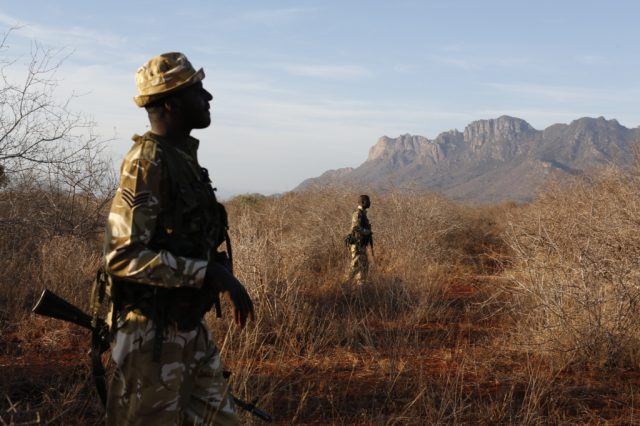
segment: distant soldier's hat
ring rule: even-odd
[[[177,52],[172,52],[159,55],[149,60],[137,70],[135,79],[138,93],[134,98],[135,103],[140,107],[144,106],[163,97],[201,81],[205,75],[203,69],[195,70],[184,54]]]

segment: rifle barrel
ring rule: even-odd
[[[255,403],[249,403],[233,395],[231,395],[235,403],[241,408],[249,412],[255,416],[267,422],[271,422],[273,420],[272,416],[259,408],[255,406]]]
[[[33,312],[39,315],[50,317],[73,323],[88,329],[93,330],[91,323],[91,317],[83,311],[47,289],[45,289],[42,293],[37,303],[32,309]]]

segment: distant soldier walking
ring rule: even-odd
[[[214,306],[219,307],[218,294],[226,294],[233,306],[235,323],[242,327],[254,314],[252,302],[244,287],[231,273],[226,210],[217,201],[206,170],[200,166],[197,157],[199,141],[190,135],[192,130],[206,128],[211,124],[210,109],[211,95],[203,86],[204,70],[196,71],[182,53],[173,52],[156,56],[140,67],[136,75],[138,94],[134,99],[137,105],[146,108],[151,129],[142,136],[135,135],[133,145],[122,162],[120,182],[109,213],[104,246],[106,269],[109,276],[115,338],[112,344],[112,358],[116,368],[108,393],[106,425],[239,425],[239,419],[235,413],[221,365],[219,354],[203,316]],[[217,248],[227,242],[226,254]]]
[[[367,217],[367,210],[371,204],[370,199],[368,195],[361,195],[359,198],[359,204],[352,216],[351,232],[346,239],[347,245],[349,246],[351,257],[350,269],[347,276],[347,282],[351,282],[355,278],[356,284],[363,285],[367,282],[369,266],[367,252],[367,246],[370,244],[373,250],[373,243],[371,225]]]

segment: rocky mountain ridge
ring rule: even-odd
[[[640,140],[640,128],[628,129],[613,119],[583,117],[568,124],[555,124],[543,130],[536,130],[524,120],[507,115],[494,119],[475,121],[466,126],[463,132],[452,130],[440,134],[433,140],[420,136],[407,134],[394,138],[383,136],[370,149],[366,161],[358,167],[330,170],[315,178],[307,179],[294,189],[298,191],[328,187],[354,187],[361,191],[416,190],[437,191],[456,199],[471,201],[494,202],[509,199],[523,201],[532,199],[539,187],[550,174],[569,175],[581,174],[610,163],[626,166],[632,161],[632,145]]]

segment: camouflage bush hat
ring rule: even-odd
[[[139,94],[133,98],[138,107],[143,107],[148,104],[178,90],[189,86],[202,80],[205,75],[203,69],[195,70],[184,54],[177,52],[169,52],[154,57],[148,61],[138,69],[135,76],[137,89]]]

